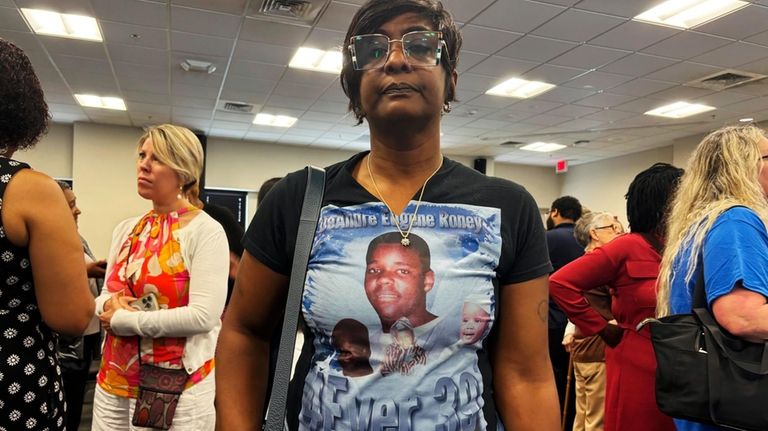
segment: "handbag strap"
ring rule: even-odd
[[[287,300],[284,313],[277,361],[275,369],[266,422],[264,429],[268,431],[282,431],[285,427],[285,420],[288,391],[293,361],[293,355],[300,309],[309,257],[316,229],[325,187],[325,173],[323,169],[307,165],[307,182],[297,234]]]

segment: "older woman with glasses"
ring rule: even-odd
[[[566,313],[571,321],[587,335],[599,334],[609,347],[606,350],[606,395],[604,425],[605,431],[674,431],[674,426],[671,419],[660,412],[655,402],[654,377],[656,363],[647,328],[640,332],[635,329],[637,324],[646,318],[655,316],[656,294],[656,283],[662,251],[662,240],[665,230],[665,210],[683,170],[664,163],[658,163],[638,174],[632,182],[626,195],[628,216],[631,232],[620,236],[565,266],[550,277],[550,294]],[[611,324],[585,300],[585,293],[606,284],[611,290],[611,311],[618,324]],[[597,235],[598,231],[615,229],[613,222],[591,229]]]
[[[547,355],[547,275],[550,270],[543,228],[536,204],[524,188],[507,181],[485,176],[443,156],[440,149],[440,121],[454,99],[461,37],[455,22],[439,1],[429,0],[372,0],[361,6],[348,29],[341,82],[357,122],[368,121],[371,149],[327,168],[325,195],[310,257],[301,310],[306,327],[305,342],[294,379],[298,384],[289,400],[287,421],[290,429],[454,429],[493,430],[500,429],[558,431],[557,395]],[[246,234],[244,254],[218,346],[217,418],[221,430],[258,429],[262,423],[270,339],[283,313],[306,175],[302,172],[289,174],[267,194]],[[357,338],[363,332],[367,335],[365,360],[372,371],[361,375],[344,375],[344,361],[351,353],[332,340]],[[481,320],[488,327],[468,341],[462,337],[462,312],[467,301],[488,312]],[[345,332],[362,325],[367,331]]]

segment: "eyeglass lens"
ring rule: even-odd
[[[441,44],[440,33],[432,31],[417,31],[404,34],[401,40],[390,40],[387,36],[376,34],[356,36],[352,38],[351,50],[355,69],[360,70],[375,69],[383,66],[388,57],[390,48],[392,42],[401,42],[403,52],[410,66],[423,67],[436,66],[439,62]]]

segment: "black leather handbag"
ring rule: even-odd
[[[706,305],[702,267],[694,289],[692,313],[672,315],[649,321],[652,342],[657,362],[656,379],[656,400],[660,410],[671,417],[738,430],[768,431],[768,343],[752,343],[730,334],[717,323]]]

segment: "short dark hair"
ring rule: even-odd
[[[257,197],[257,208],[263,201],[263,200],[267,194],[278,181],[282,179],[282,177],[273,177],[273,178],[266,180],[261,186],[258,192]]]
[[[564,218],[573,220],[575,222],[582,216],[582,206],[578,199],[571,196],[563,196],[556,199],[552,204],[550,210],[558,210],[559,215]]]
[[[667,207],[673,196],[684,170],[667,163],[656,163],[649,168],[639,173],[631,183],[625,196],[626,200],[627,214],[630,230],[636,233],[649,233],[663,236],[665,232]]]
[[[349,99],[348,109],[353,113],[360,125],[365,115],[362,109],[360,94],[361,71],[354,70],[350,53],[347,47],[351,38],[357,35],[374,33],[385,23],[397,17],[407,13],[415,13],[432,22],[435,30],[442,32],[445,47],[440,62],[446,72],[445,83],[446,90],[444,103],[448,103],[456,99],[452,81],[452,75],[457,66],[459,53],[462,42],[462,37],[450,13],[445,9],[440,1],[432,0],[370,0],[359,9],[353,17],[343,42],[343,65],[340,77],[340,82],[343,90]]]
[[[72,190],[72,188],[67,182],[60,180],[55,180],[62,190],[62,191],[71,190]]]
[[[0,38],[0,149],[25,149],[34,146],[42,135],[47,131],[50,115],[39,80],[29,59],[22,50],[12,43]]]
[[[406,248],[415,250],[419,256],[422,270],[425,273],[431,270],[431,260],[429,247],[426,242],[422,238],[415,234],[411,233],[406,237],[410,240],[410,244]],[[389,232],[378,236],[372,240],[369,244],[366,256],[366,262],[370,262],[373,254],[378,246],[388,244],[394,244],[401,245],[402,235],[398,232]]]

